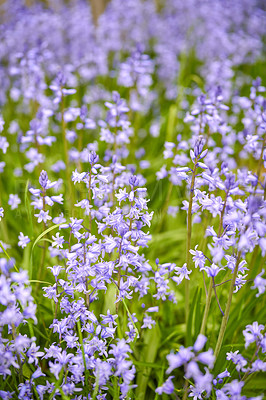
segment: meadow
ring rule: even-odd
[[[0,399],[47,400],[115,400],[124,399],[149,400],[172,399],[263,400],[266,392],[266,80],[265,59],[266,9],[260,0],[126,0],[110,0],[101,16],[94,16],[87,1],[38,1],[6,0],[0,6],[0,380]]]

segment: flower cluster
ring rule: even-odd
[[[1,57],[0,132],[0,399],[50,400],[61,398],[70,400],[153,399],[160,395],[198,399],[241,400],[262,398],[256,375],[266,373],[265,353],[266,347],[264,298],[266,291],[265,261],[266,249],[266,90],[263,69],[266,13],[259,0],[211,1],[153,0],[67,1],[30,2],[8,0],[1,6],[0,53]],[[166,370],[167,380],[162,384],[166,354],[169,366]],[[239,345],[244,334],[243,350]],[[254,388],[245,383],[250,380]]]

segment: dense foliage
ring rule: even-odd
[[[266,278],[264,269],[266,250],[266,100],[264,53],[266,16],[262,2],[254,0],[164,0],[112,0],[97,21],[93,21],[88,2],[76,1],[26,5],[19,0],[8,0],[1,5],[0,54],[1,58],[0,129],[0,399],[65,399],[69,400],[136,399],[209,399],[228,400],[263,399],[266,388]]]

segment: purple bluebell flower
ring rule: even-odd
[[[154,391],[160,395],[163,393],[170,394],[172,394],[174,390],[174,385],[172,381],[173,377],[174,378],[173,374],[172,376],[169,376],[165,382],[164,382],[162,386],[157,388],[157,389]]]
[[[257,292],[256,297],[258,297],[265,292],[266,288],[266,279],[262,278],[262,275],[264,275],[265,270],[263,269],[260,274],[257,275],[254,280],[254,285],[250,288],[253,289],[258,289],[258,294]]]
[[[263,331],[265,329],[264,325],[260,324],[256,321],[251,325],[247,325],[245,331],[244,329],[243,334],[245,338],[245,347],[247,348],[251,343],[256,342],[258,345],[258,343],[263,337],[262,333],[260,332]]]
[[[41,223],[43,221],[45,223],[48,221],[46,220],[50,220],[53,218],[49,215],[49,211],[39,210],[41,211],[37,214],[33,214],[38,218],[38,223]]]
[[[13,210],[19,207],[17,206],[22,203],[21,202],[21,201],[17,194],[10,194],[9,197],[8,203],[11,207],[11,210]]]
[[[18,246],[23,247],[21,248],[25,248],[30,241],[30,240],[28,236],[24,236],[24,235],[21,231],[18,238],[19,238]]]

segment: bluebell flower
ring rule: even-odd
[[[221,384],[223,381],[223,379],[230,376],[230,374],[227,370],[226,368],[226,370],[218,374],[214,380],[213,379],[213,383],[214,385]]]
[[[251,289],[258,289],[258,294],[257,292],[256,297],[258,297],[265,292],[266,288],[266,279],[262,278],[262,274],[263,276],[265,272],[265,270],[263,269],[260,274],[257,275],[254,280],[254,286],[251,287]]]
[[[58,231],[55,236],[52,236],[53,241],[52,246],[53,247],[59,248],[63,248],[63,244],[65,241],[63,236],[60,236],[60,234]]]
[[[202,269],[206,271],[208,276],[213,278],[217,276],[217,275],[220,271],[224,270],[224,268],[220,268],[220,267],[213,263],[210,267],[205,267]]]
[[[151,317],[146,314],[145,315],[143,319],[143,325],[140,327],[143,329],[145,328],[152,329],[153,325],[157,324],[156,323]]]
[[[21,202],[21,201],[17,194],[10,194],[9,197],[8,203],[11,207],[11,210],[13,210],[17,208],[18,208],[18,206]]]
[[[157,389],[154,391],[160,395],[163,393],[170,394],[172,394],[174,390],[174,385],[172,381],[172,379],[175,377],[172,375],[167,378],[167,379],[163,384],[162,386],[157,388]]]
[[[245,372],[246,371],[246,367],[248,363],[246,359],[240,354],[238,349],[237,351],[233,352],[232,351],[227,353],[227,360],[231,360],[236,366],[237,371],[241,371]]]
[[[49,214],[49,209],[48,211],[40,210],[41,211],[37,214],[34,214],[34,216],[38,218],[38,223],[41,223],[43,221],[45,223],[48,221],[46,220],[51,220],[52,218]]]
[[[262,333],[260,332],[263,331],[265,329],[264,325],[260,324],[256,321],[251,324],[253,325],[247,325],[245,331],[244,329],[243,334],[245,338],[245,347],[247,348],[251,343],[255,342],[258,344],[263,337]]]
[[[4,208],[2,207],[0,207],[0,222],[1,220],[4,216]]]
[[[30,241],[30,240],[28,236],[24,236],[24,235],[21,231],[18,238],[19,238],[18,246],[23,247],[21,248],[25,248]]]
[[[197,352],[201,351],[204,346],[205,346],[207,339],[204,335],[200,334],[199,334],[194,344],[193,349],[196,353]]]
[[[204,255],[201,251],[197,250],[198,246],[197,244],[195,247],[195,250],[190,249],[190,252],[193,256],[193,258],[192,258],[196,268],[199,267],[200,271],[204,269],[206,261],[206,257]]]
[[[46,171],[42,170],[41,174],[40,172],[39,182],[43,189],[47,189],[46,188],[48,181],[48,175]]]
[[[7,137],[5,137],[1,135],[0,136],[0,148],[3,152],[5,155],[7,151],[8,146],[9,148],[9,143],[6,138]]]

